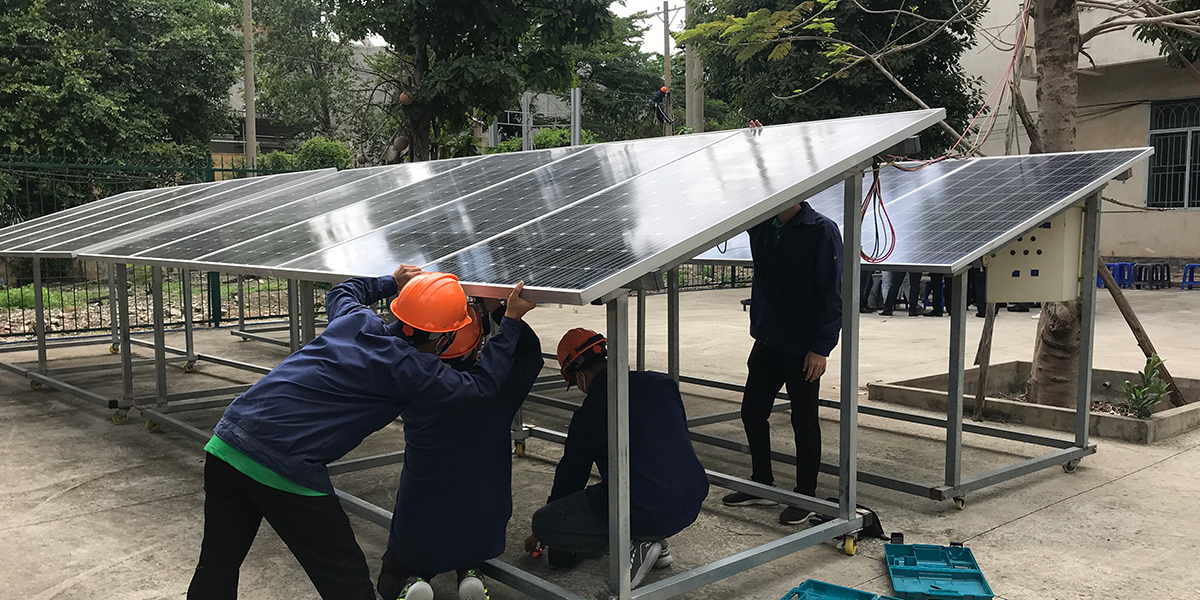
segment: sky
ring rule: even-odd
[[[662,0],[624,0],[624,7],[619,1],[614,1],[610,9],[619,16],[626,16],[641,11],[650,13],[662,10]],[[663,54],[662,22],[657,17],[653,17],[642,24],[651,26],[643,40],[642,47],[643,51],[647,52]],[[670,5],[673,9],[677,7],[681,9],[674,14],[672,22],[672,31],[682,30],[683,20],[683,10],[684,0],[670,0]]]

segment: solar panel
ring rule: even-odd
[[[1035,227],[1081,199],[1151,153],[1148,148],[1000,157],[941,162],[913,173],[888,168],[882,175],[883,197],[896,234],[896,248],[886,261],[874,265],[881,269],[949,273],[958,272],[987,253]],[[711,249],[696,257],[695,262],[750,266],[749,239],[744,233],[729,241],[728,246]],[[809,200],[815,209],[842,226],[842,190],[837,186]],[[869,244],[874,232],[874,221],[869,214],[862,225],[864,245]]]

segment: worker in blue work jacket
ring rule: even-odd
[[[841,327],[842,240],[837,224],[817,212],[806,202],[801,202],[748,230],[754,269],[750,313],[750,332],[755,341],[747,363],[748,374],[740,412],[751,454],[753,482],[774,486],[769,421],[778,392],[786,383],[796,450],[796,493],[815,496],[821,459],[821,438],[818,414],[821,376],[825,373],[827,358],[837,344]],[[723,503],[732,506],[777,504],[772,501],[739,491],[724,496]],[[779,516],[780,523],[798,525],[812,516],[810,512],[789,506]]]
[[[401,411],[405,434],[405,457],[386,551],[378,581],[378,591],[384,600],[433,600],[430,580],[439,573],[457,571],[459,600],[487,600],[488,594],[479,565],[504,553],[507,524],[512,514],[510,425],[544,365],[539,338],[527,324],[521,323],[511,370],[501,386],[496,401],[486,406],[431,410],[423,404],[411,403]],[[467,373],[478,363],[483,331],[483,318],[470,307],[471,324],[459,331],[454,342],[442,356],[447,365]],[[495,299],[482,301],[494,320],[500,323],[505,311]]]
[[[494,403],[511,367],[520,332],[520,319],[535,305],[519,297],[524,284],[517,284],[510,296],[500,330],[483,351],[479,363],[467,373],[444,366],[438,355],[452,344],[456,332],[469,323],[466,296],[454,275],[424,272],[406,264],[387,277],[350,279],[328,291],[327,298],[328,326],[321,335],[282,362],[229,406],[206,447],[204,536],[199,561],[188,591],[188,600],[236,598],[239,570],[264,517],[299,561],[323,599],[375,599],[366,561],[330,481],[327,465],[356,447],[365,437],[394,421],[408,407],[417,403],[431,411],[482,410]],[[368,307],[400,291],[390,308],[398,320],[388,325]]]
[[[548,547],[550,567],[572,567],[579,556],[598,556],[609,549],[608,500],[608,391],[606,338],[593,330],[578,328],[567,332],[558,345],[557,356],[564,379],[587,395],[572,417],[548,502],[532,516],[533,536],[526,540],[526,550],[535,554]],[[673,562],[666,540],[694,522],[708,493],[708,478],[692,447],[684,407],[677,383],[666,374],[654,372],[629,372],[629,428],[631,564],[631,586],[637,586],[652,568],[665,568]],[[601,482],[587,486],[593,463],[599,469]]]

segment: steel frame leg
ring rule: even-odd
[[[154,346],[154,352],[156,383],[156,404],[161,408],[166,408],[167,398],[167,384],[165,338],[163,288],[163,273],[161,267],[153,266],[151,270],[151,288],[153,308]]]
[[[132,348],[129,317],[128,286],[128,265],[120,264],[119,266],[115,265],[118,311],[118,326],[120,338],[119,345],[121,357],[122,385],[122,396],[120,407],[127,408],[133,404]]]
[[[1090,397],[1094,346],[1095,308],[1097,293],[1097,287],[1090,283],[1096,279],[1099,248],[1098,243],[1101,216],[1100,201],[1103,188],[1087,198],[1084,209],[1083,252],[1081,272],[1081,326],[1079,350],[1079,371],[1077,385],[1077,394],[1075,447],[1085,448],[1089,445]]]
[[[629,555],[631,543],[629,489],[629,398],[628,375],[629,366],[628,321],[628,295],[622,294],[608,303],[607,311],[608,357],[607,379],[608,387],[608,444],[609,578],[609,591],[618,600],[629,600],[631,596]]]
[[[315,339],[316,335],[316,324],[314,290],[313,281],[303,280],[299,282],[299,304],[301,324],[300,335],[300,339],[301,345],[305,345]]]
[[[680,314],[679,291],[679,273],[677,268],[668,271],[668,296],[667,309],[668,331],[668,374],[678,383],[680,372]]]
[[[636,367],[636,371],[644,371],[646,367],[646,294],[644,290],[639,290],[637,293],[636,307],[637,315],[636,324],[637,328]]]
[[[289,333],[289,348],[292,353],[296,352],[300,347],[300,339],[298,307],[298,282],[294,279],[287,279],[287,286],[288,315]]]
[[[847,521],[856,516],[857,492],[857,423],[858,411],[859,293],[861,237],[862,172],[856,172],[844,181],[844,208],[842,286],[842,327],[841,384],[839,468],[839,517]]]
[[[244,277],[239,273],[236,277],[238,300],[238,320],[237,331],[245,331],[245,307],[244,284]]]
[[[110,319],[110,325],[112,337],[110,352],[115,354],[119,352],[120,336],[118,323],[117,298],[116,292],[115,273],[116,269],[114,263],[108,263],[107,268],[109,295],[108,299]]]
[[[962,451],[964,380],[966,345],[966,326],[967,312],[966,289],[966,273],[961,273],[952,277],[952,295],[950,311],[951,329],[950,329],[947,410],[946,448],[945,461],[945,485],[952,488],[958,488],[962,481],[961,457]]]
[[[182,268],[181,273],[183,284],[182,298],[184,318],[185,347],[187,359],[186,370],[190,371],[197,359],[194,343],[194,316],[191,270]]]
[[[35,257],[32,261],[35,319],[35,333],[37,344],[38,366],[38,373],[43,374],[47,373],[47,356],[44,303],[40,259]]]

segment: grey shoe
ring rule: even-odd
[[[798,525],[809,520],[816,513],[804,509],[788,506],[781,514],[779,518],[779,523],[790,525]]]
[[[489,600],[489,595],[484,580],[483,575],[476,569],[472,568],[460,572],[458,590],[458,594],[459,600]]]
[[[659,557],[655,562],[653,566],[654,569],[664,569],[670,567],[673,563],[673,557],[670,552],[668,545],[668,541],[665,539],[660,541],[661,547],[661,551]]]
[[[631,588],[637,587],[654,566],[662,552],[662,545],[659,541],[645,542],[639,542],[635,540],[631,552],[630,560]]]
[[[422,578],[413,576],[408,578],[398,600],[433,600],[434,596],[433,590],[429,583]]]
[[[733,492],[723,497],[722,501],[725,506],[748,506],[752,505],[769,506],[776,506],[778,503],[772,500],[754,496],[743,492]]]

